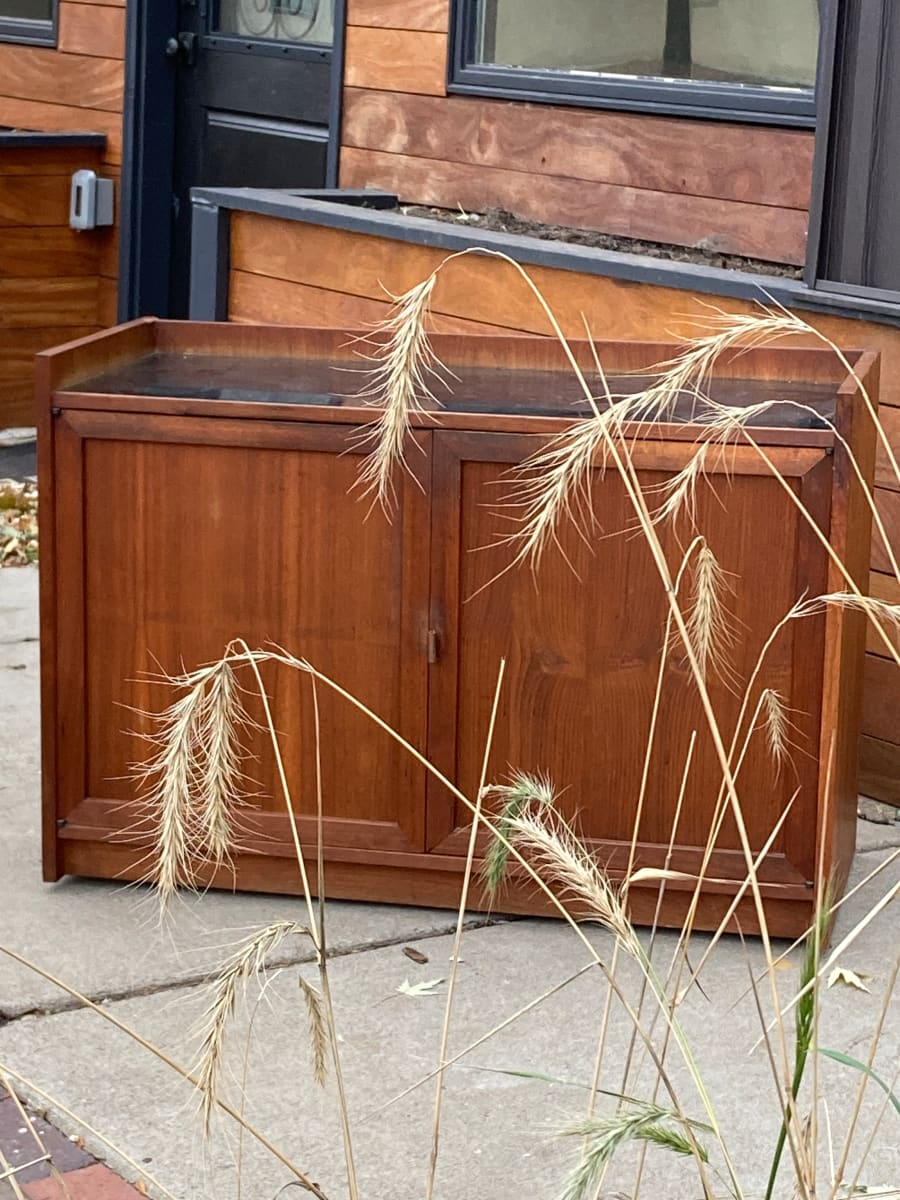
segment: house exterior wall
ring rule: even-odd
[[[85,160],[84,166],[94,166],[103,176],[115,179],[117,194],[122,155],[122,116],[124,101],[125,0],[104,0],[103,4],[73,0],[60,0],[56,48],[0,43],[0,126],[51,132],[93,132],[105,134],[108,141],[99,164]],[[115,324],[118,268],[118,240],[115,233],[90,234],[101,246],[98,262],[98,325]],[[118,194],[115,211],[118,221]]]
[[[814,137],[812,131],[454,95],[447,95],[450,0],[348,0],[339,184],[345,187],[373,186],[396,191],[405,202],[477,212],[499,207],[533,220],[689,246],[699,243],[711,249],[795,264],[804,262]]]
[[[18,138],[0,134],[0,428],[34,425],[33,382],[33,357],[39,350],[92,333],[101,328],[102,283],[100,272],[111,237],[107,230],[77,233],[68,224],[71,174],[82,167],[101,172],[101,147],[67,143],[22,145]]]

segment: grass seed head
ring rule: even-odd
[[[551,807],[555,804],[556,796],[554,786],[547,776],[514,771],[508,784],[491,784],[485,790],[485,796],[499,800],[501,807],[496,817],[496,825],[499,834],[509,842],[511,831],[511,822],[523,813],[530,804],[538,808]],[[485,885],[490,895],[496,895],[504,880],[509,860],[509,846],[497,837],[493,837],[485,857],[482,874]]]
[[[243,993],[248,981],[264,977],[267,959],[290,934],[307,932],[302,927],[288,921],[277,921],[258,931],[244,942],[228,960],[210,987],[210,999],[201,1021],[200,1036],[201,1045],[196,1074],[204,1132],[208,1136],[217,1095],[218,1082],[224,1055],[225,1039],[228,1022],[234,1011],[239,993]]]
[[[379,416],[360,436],[360,444],[372,446],[363,462],[358,479],[364,495],[369,496],[389,514],[397,503],[393,476],[397,467],[406,467],[406,452],[412,417],[425,411],[425,402],[438,403],[430,385],[430,380],[442,380],[441,366],[430,344],[426,325],[436,274],[432,275],[396,299],[393,314],[372,332],[382,337],[377,343],[367,339],[375,348],[374,358],[376,365],[369,373],[368,386],[358,396],[381,409]]]

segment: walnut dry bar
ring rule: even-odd
[[[66,873],[131,880],[147,869],[129,764],[141,755],[139,710],[160,710],[170,697],[152,675],[215,660],[233,638],[281,644],[348,688],[471,796],[476,793],[499,661],[508,661],[488,777],[499,782],[514,768],[547,773],[564,790],[561,803],[615,877],[623,872],[632,831],[666,616],[666,599],[646,543],[636,535],[619,475],[595,470],[591,488],[597,524],[589,543],[566,527],[537,570],[510,567],[509,470],[584,411],[577,383],[553,339],[437,335],[434,348],[455,375],[440,412],[417,421],[407,474],[397,474],[397,508],[390,522],[353,488],[365,448],[357,434],[373,415],[354,395],[365,385],[348,335],[331,331],[145,320],[60,347],[38,357],[42,526],[44,869],[48,881]],[[873,431],[852,378],[829,352],[775,348],[750,351],[721,365],[711,394],[730,404],[783,401],[751,430],[764,455],[746,442],[710,456],[709,479],[696,489],[696,523],[734,583],[730,601],[740,634],[731,665],[746,680],[770,631],[798,599],[842,587],[824,545],[793,502],[797,496],[860,584],[865,583],[870,520],[841,439],[852,447],[865,476],[873,472]],[[797,935],[811,919],[820,846],[824,870],[843,882],[854,851],[856,749],[864,634],[860,618],[834,610],[789,624],[772,645],[761,681],[781,692],[791,709],[794,764],[776,771],[761,735],[753,738],[738,781],[750,843],[760,850],[797,793],[758,873],[773,934]],[[449,907],[457,904],[467,840],[467,812],[384,732],[335,694],[320,688],[328,895]],[[664,864],[691,734],[698,738],[670,864],[680,872],[697,871],[722,779],[690,672],[674,652],[663,678],[661,715],[638,836],[637,865]],[[213,886],[287,893],[298,891],[297,867],[271,756],[255,734],[242,850]],[[308,678],[265,669],[304,841],[312,847],[316,749]],[[687,463],[704,431],[686,415],[639,433],[632,447],[642,486],[654,490]],[[698,917],[705,928],[720,921],[746,872],[737,831],[729,815],[712,856]],[[614,392],[640,387],[635,371],[670,355],[672,347],[613,342],[599,347]],[[531,885],[515,876],[497,906],[512,912],[544,911]],[[665,887],[663,921],[678,925],[691,895],[689,882],[675,879]],[[712,680],[713,696],[726,731],[737,719],[738,695]],[[693,533],[684,521],[661,532],[673,568]],[[650,920],[658,897],[656,884],[631,888],[635,919]],[[849,357],[871,393],[877,393],[877,357],[861,352]],[[757,926],[751,901],[737,909],[744,930]],[[589,347],[576,348],[590,373]]]

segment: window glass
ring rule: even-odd
[[[53,5],[52,0],[0,0],[0,19],[27,20],[46,22],[52,21],[53,16]]]
[[[220,0],[218,30],[223,33],[248,38],[270,39],[286,42],[332,45],[333,39],[334,0]]]
[[[476,5],[475,62],[500,66],[645,78],[663,78],[775,87],[812,88],[815,80],[819,24],[819,0],[551,0],[472,0]]]

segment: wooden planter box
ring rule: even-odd
[[[752,314],[766,295],[807,320],[842,347],[876,348],[882,359],[880,418],[896,454],[900,454],[900,331],[869,306],[870,320],[849,310],[850,300],[809,288],[799,281],[624,254],[427,219],[390,210],[394,197],[386,193],[339,191],[331,199],[249,189],[195,189],[191,313],[196,319],[354,328],[382,321],[390,312],[390,298],[419,283],[449,255],[481,246],[504,254],[525,266],[569,338],[582,338],[587,320],[593,335],[616,341],[665,341],[695,334],[708,317],[710,303],[736,315]],[[457,259],[438,276],[431,303],[435,332],[548,334],[547,316],[507,263],[480,253]],[[860,791],[900,806],[900,675],[878,639],[870,635],[864,673],[860,749]],[[887,454],[878,446],[875,471],[875,502],[895,551],[900,553],[900,491]],[[872,594],[900,604],[900,589],[880,537],[874,537],[870,562]],[[811,349],[822,344],[810,337]]]
[[[631,834],[667,607],[649,552],[639,538],[616,536],[586,546],[573,528],[561,531],[562,555],[551,549],[538,572],[508,568],[512,551],[494,543],[510,524],[500,509],[510,469],[570,422],[580,393],[557,345],[548,339],[438,337],[435,349],[459,378],[439,417],[420,421],[409,461],[416,478],[398,477],[398,510],[390,523],[354,491],[362,449],[355,436],[373,413],[348,397],[363,381],[333,366],[352,363],[345,332],[145,320],[40,356],[45,873],[132,879],[146,871],[127,767],[141,752],[128,731],[141,723],[127,708],[159,710],[168,695],[141,672],[192,666],[219,656],[232,637],[281,643],[347,686],[474,796],[499,660],[509,661],[489,773],[497,781],[514,768],[546,771],[565,790],[563,802],[614,874],[621,872]],[[833,612],[790,624],[773,648],[762,681],[783,693],[795,723],[795,769],[776,771],[760,737],[753,741],[739,780],[751,842],[760,848],[797,787],[798,796],[760,871],[773,933],[795,936],[811,918],[819,840],[824,838],[826,870],[844,879],[852,856],[855,825],[855,756],[864,632],[858,620]],[[321,694],[328,892],[335,896],[447,906],[457,903],[466,840],[467,814],[382,732],[336,697]],[[735,584],[734,615],[743,630],[733,667],[746,678],[770,629],[802,594],[817,595],[839,584],[820,544],[751,446],[731,448],[697,495],[697,523]],[[693,683],[676,654],[664,680],[662,719],[640,832],[639,865],[663,865],[691,731],[699,738],[671,865],[685,872],[698,867],[721,778]],[[783,426],[755,429],[755,435],[861,581],[867,572],[869,528],[841,446],[829,431],[785,408]],[[715,393],[735,403],[790,396],[829,411],[869,472],[874,448],[852,385],[825,351],[766,350],[741,355],[721,371]],[[260,795],[244,815],[246,851],[212,881],[217,886],[296,892],[297,868],[273,770],[262,739],[250,746],[264,757],[247,768]],[[314,754],[309,685],[300,675],[267,674],[304,838],[312,842]],[[659,427],[635,441],[634,458],[648,487],[665,481],[691,457],[700,428],[687,422]],[[728,819],[713,857],[700,915],[706,927],[719,921],[745,872],[736,831]],[[596,472],[592,500],[604,532],[627,527],[630,512],[618,476]],[[612,376],[657,361],[670,348],[623,343],[600,346]],[[499,906],[509,911],[543,911],[530,886],[513,882]],[[678,924],[690,890],[676,880],[667,887],[662,919]],[[637,920],[651,918],[657,889],[634,887],[631,900]],[[738,710],[735,695],[712,685],[726,728]],[[681,527],[665,536],[675,564],[691,534]],[[855,356],[860,371],[877,387],[873,356]],[[739,909],[743,929],[754,928],[752,906]]]

